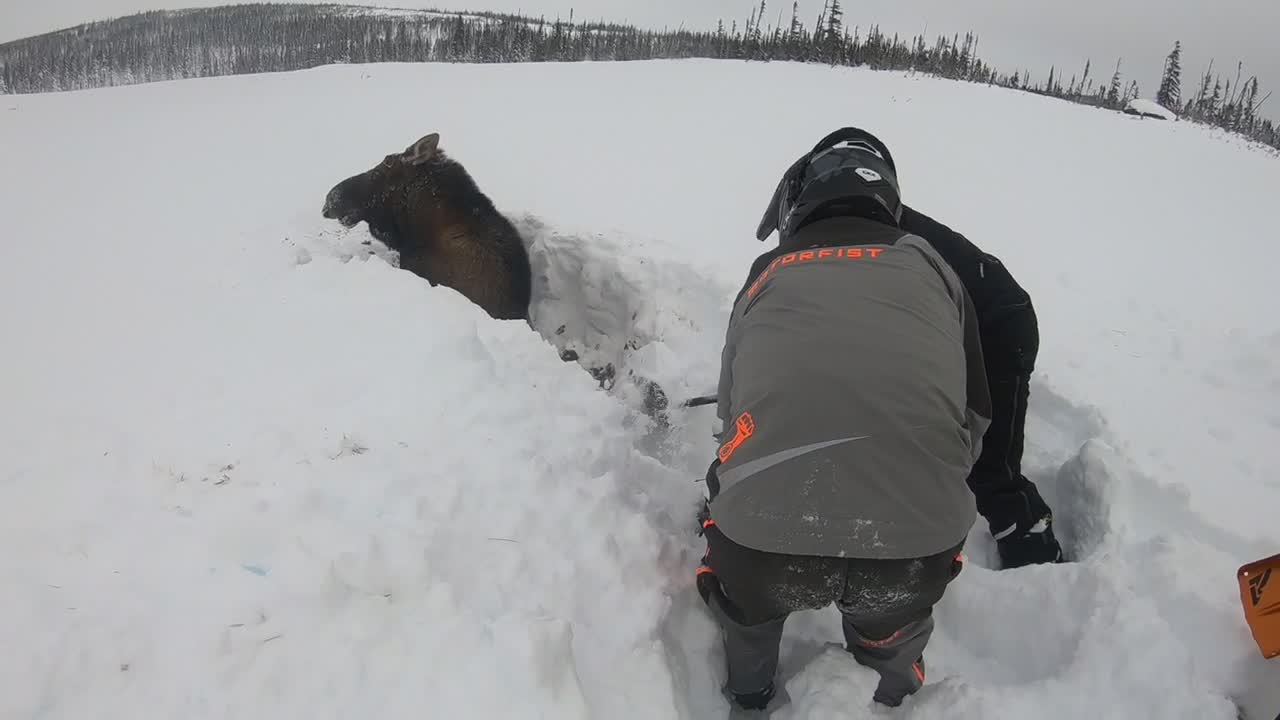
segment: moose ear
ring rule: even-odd
[[[432,133],[419,140],[407,149],[404,154],[404,160],[409,163],[415,165],[422,164],[432,159],[435,155],[437,151],[440,137],[438,133]]]

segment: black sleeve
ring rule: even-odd
[[[911,207],[904,205],[900,226],[903,230],[924,238],[952,268],[972,295],[979,279],[980,265],[984,255],[983,251],[961,234]],[[975,299],[975,306],[979,311],[983,310],[981,299]]]
[[[959,317],[965,366],[966,392],[965,423],[970,434],[972,461],[976,464],[982,451],[982,441],[993,420],[993,403],[991,398],[981,331],[970,295],[954,271],[937,250],[921,236],[905,235],[902,242],[914,246],[936,270],[943,281],[950,299],[954,303]]]
[[[963,330],[966,361],[967,397],[969,410],[988,423],[993,419],[994,414],[987,375],[983,348],[974,306],[968,292],[962,289],[963,293],[964,313]]]
[[[924,238],[953,270],[968,294],[978,322],[980,335],[985,342],[984,351],[988,375],[1004,375],[1012,369],[1024,367],[1027,341],[1021,328],[1027,324],[1029,314],[1034,313],[1029,296],[999,259],[976,246],[963,235],[915,210],[904,206],[901,224],[903,230]]]

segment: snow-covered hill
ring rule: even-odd
[[[1028,430],[1028,468],[1054,505],[1075,563],[994,573],[986,530],[974,528],[970,565],[940,606],[927,688],[890,717],[1234,719],[1233,695],[1280,678],[1260,657],[1242,622],[1233,576],[1237,565],[1280,550],[1280,325],[1273,276],[1280,254],[1271,217],[1280,160],[1188,123],[1160,124],[999,89],[870,71],[709,61],[517,66],[363,66],[0,100],[0,371],[4,379],[0,426],[0,718],[723,718],[719,641],[691,586],[699,548],[692,517],[712,449],[710,408],[679,411],[667,433],[652,432],[625,393],[607,393],[555,347],[576,340],[661,383],[677,400],[713,388],[728,304],[761,246],[752,233],[779,173],[823,133],[849,123],[876,131],[895,151],[906,200],[999,255],[1034,295],[1044,335]],[[432,131],[525,232],[538,270],[538,328],[493,321],[448,288],[430,287],[364,245],[365,228],[346,231],[319,216],[328,187]],[[870,717],[874,676],[838,649],[834,612],[799,615],[789,625],[782,663],[792,701],[776,718]]]

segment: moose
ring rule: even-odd
[[[425,279],[433,286],[442,285],[456,290],[497,320],[521,319],[533,327],[532,309],[534,277],[529,251],[517,229],[481,190],[463,166],[439,149],[440,133],[430,133],[401,152],[390,154],[370,170],[343,180],[329,191],[321,214],[350,228],[364,221],[373,237],[399,254],[399,267]],[[643,394],[643,410],[664,425],[668,399],[656,382],[632,377]],[[596,366],[567,348],[560,354],[563,361],[579,361],[602,387],[613,387],[616,371],[612,362]]]
[[[371,235],[399,255],[400,267],[427,280],[433,286],[442,285],[458,291],[497,320],[523,319],[528,323],[532,289],[532,273],[527,250],[515,226],[499,212],[462,165],[447,156],[439,147],[440,134],[431,132],[401,152],[390,154],[370,170],[343,180],[327,194],[322,215],[349,228],[366,221]]]

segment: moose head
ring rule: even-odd
[[[516,228],[503,216],[462,166],[439,149],[440,134],[431,132],[401,152],[385,156],[375,167],[339,182],[327,195],[322,215],[349,228],[366,221],[372,236],[398,254],[399,266],[435,284],[456,289],[498,319],[527,318],[532,280],[527,251]]]
[[[323,217],[339,221],[344,226],[350,228],[362,221],[367,222],[373,236],[393,249],[399,249],[400,239],[396,230],[396,209],[408,207],[411,190],[428,187],[432,178],[428,168],[432,161],[444,155],[439,151],[439,133],[431,133],[418,140],[403,152],[388,155],[377,165],[363,173],[350,177],[336,185],[327,195],[323,209]]]

